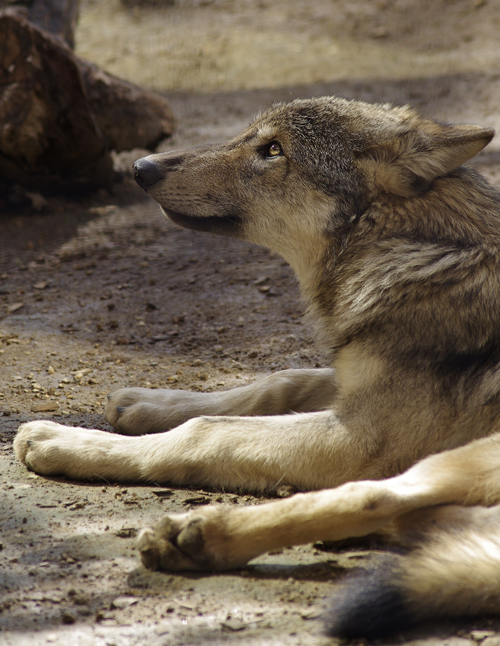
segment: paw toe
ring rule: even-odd
[[[123,420],[121,418],[124,413],[132,406],[136,403],[139,398],[137,392],[138,389],[128,388],[124,388],[116,391],[109,395],[108,396],[108,401],[106,405],[105,415],[109,423],[120,430],[127,430],[121,428]]]
[[[26,463],[26,455],[33,445],[34,441],[38,439],[46,439],[51,433],[51,426],[56,426],[52,423],[41,420],[27,423],[20,426],[14,441],[14,450],[17,457],[21,462]]]
[[[208,560],[203,554],[204,543],[201,519],[187,520],[181,517],[177,518],[166,516],[158,523],[155,529],[148,528],[143,530],[139,536],[138,546],[143,564],[147,569],[172,571],[189,570],[203,570],[211,568]]]
[[[204,545],[204,539],[203,528],[201,519],[195,519],[190,521],[187,525],[179,534],[177,538],[177,546],[185,553],[199,559],[199,557],[202,552]]]
[[[138,544],[142,562],[145,567],[152,570],[177,571],[190,571],[200,569],[198,565],[185,555],[178,549],[174,543],[160,536],[152,529],[147,529],[140,533]]]
[[[160,567],[160,556],[154,531],[150,528],[146,528],[141,531],[138,538],[137,545],[143,565],[148,569],[153,570],[158,570]]]

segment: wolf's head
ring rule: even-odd
[[[470,125],[445,125],[419,117],[411,108],[369,104],[332,97],[321,97],[276,104],[267,109],[240,135],[224,144],[148,156],[134,163],[134,174],[139,185],[155,199],[174,222],[184,227],[238,237],[272,248],[285,257],[300,275],[306,273],[312,257],[320,255],[322,247],[338,243],[373,202],[389,198],[412,199],[428,191],[435,179],[449,174],[480,151],[493,138],[494,130]]]

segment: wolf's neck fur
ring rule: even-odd
[[[377,337],[382,330],[397,330],[397,324],[411,329],[416,318],[424,318],[428,325],[426,334],[439,341],[440,331],[450,326],[449,320],[453,319],[456,330],[449,335],[456,340],[455,350],[469,351],[471,344],[476,347],[489,343],[491,337],[497,334],[492,328],[476,329],[473,335],[468,330],[474,323],[478,308],[491,313],[491,325],[500,325],[500,304],[494,288],[500,278],[500,193],[474,172],[462,167],[447,177],[437,179],[431,189],[421,196],[409,199],[386,195],[375,201],[356,224],[339,251],[337,241],[318,247],[316,255],[310,248],[294,266],[308,310],[308,317],[318,330],[320,338],[331,350],[346,345],[363,332],[364,339],[368,330],[372,330]],[[442,307],[434,308],[431,304],[439,301]]]

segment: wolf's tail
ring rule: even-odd
[[[325,618],[326,631],[328,635],[352,639],[364,637],[377,638],[401,631],[419,622],[446,617],[468,617],[500,613],[500,506],[489,509],[471,507],[460,514],[463,522],[439,529],[428,541],[407,556],[387,556],[375,570],[348,577],[345,584],[334,598]]]

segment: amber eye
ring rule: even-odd
[[[283,154],[282,149],[279,143],[277,142],[272,142],[269,146],[267,150],[267,156],[270,157],[275,157]]]

